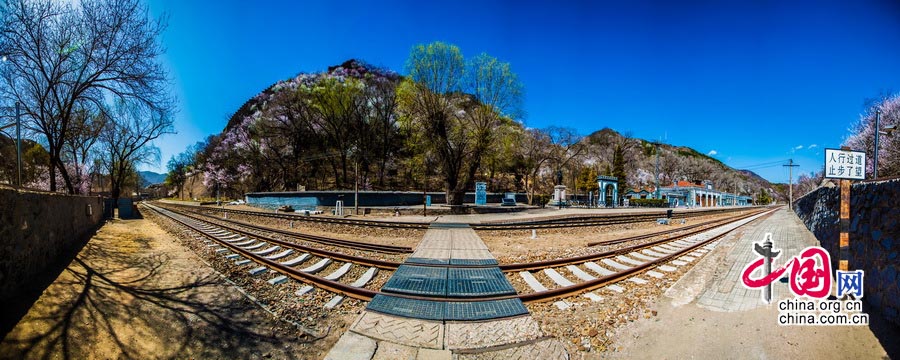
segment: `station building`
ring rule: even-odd
[[[687,206],[692,207],[744,206],[751,205],[752,198],[748,196],[743,196],[720,191],[714,189],[712,182],[708,181],[698,182],[680,181],[667,187],[660,187],[659,192],[660,198],[669,200],[669,207]],[[623,197],[630,199],[645,198],[656,198],[656,191],[652,188],[645,188],[643,189],[633,189],[626,192]]]

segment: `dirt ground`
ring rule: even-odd
[[[878,359],[900,358],[900,328],[885,321],[881,315],[867,306],[862,309],[869,314],[870,322],[869,326],[779,326],[777,322],[778,310],[776,305],[763,306],[751,310],[730,312],[715,311],[697,305],[696,298],[715,276],[725,260],[723,256],[728,245],[710,255],[707,263],[693,268],[646,307],[654,310],[654,316],[640,318],[615,329],[611,335],[612,342],[603,358],[640,359]]]
[[[554,229],[542,229],[536,230],[536,238],[532,239],[532,230],[478,231],[479,235],[493,254],[501,263],[510,262],[531,261],[581,255],[588,253],[598,252],[600,248],[586,248],[586,245],[593,242],[610,240],[667,230],[671,231],[683,227],[713,220],[718,220],[736,216],[742,213],[727,213],[691,218],[683,224],[679,221],[675,221],[670,225],[660,225],[655,222],[648,222],[582,227],[573,227]]]
[[[261,309],[183,246],[150,220],[135,220],[112,220],[107,223],[48,288],[17,325],[0,343],[0,358],[56,358],[95,359],[128,358],[153,359],[168,358],[320,358],[340,331],[332,331],[323,341],[315,341],[316,334],[277,319]]]
[[[891,345],[896,357],[897,337],[896,329],[891,330],[876,314],[871,314],[871,326],[779,326],[775,323],[779,312],[774,306],[767,308],[763,307],[744,312],[722,313],[704,309],[693,304],[676,307],[668,299],[664,299],[653,308],[659,309],[657,317],[639,320],[619,330],[615,337],[618,341],[614,344],[621,352],[606,353],[611,358],[634,359],[681,359],[698,358],[721,359],[745,358],[760,359],[888,359]]]

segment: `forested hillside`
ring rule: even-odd
[[[551,193],[558,171],[562,173],[563,182],[576,192],[594,191],[596,175],[619,176],[623,187],[638,188],[655,185],[656,144],[605,128],[583,137],[573,129],[562,127],[534,128],[520,118],[521,86],[506,65],[484,55],[472,61],[461,62],[462,66],[478,66],[480,72],[494,72],[490,93],[496,106],[484,106],[484,94],[472,95],[486,88],[470,87],[470,92],[462,91],[464,85],[441,96],[433,96],[438,89],[416,87],[416,82],[393,71],[376,67],[352,59],[321,73],[305,74],[277,82],[246,102],[232,116],[222,134],[211,137],[169,161],[169,183],[177,188],[201,181],[212,195],[216,190],[234,197],[250,191],[275,191],[352,189],[358,178],[362,190],[385,190],[458,189],[471,192],[475,181],[487,181],[489,191],[515,191],[538,195]],[[720,190],[756,196],[763,190],[772,195],[771,184],[754,174],[739,172],[712,158],[687,147],[659,143],[659,178],[663,187],[675,180],[712,180]],[[473,81],[462,76],[459,82]]]

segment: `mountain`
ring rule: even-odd
[[[150,171],[138,171],[143,183],[146,185],[161,183],[165,181],[166,174],[162,174]]]
[[[613,164],[613,149],[617,146],[622,146],[626,149],[625,154],[626,171],[629,185],[634,188],[653,187],[657,181],[654,172],[657,166],[657,144],[659,156],[658,162],[660,178],[660,186],[670,186],[675,181],[687,181],[698,183],[709,179],[716,190],[755,197],[763,189],[777,198],[780,198],[778,188],[752,171],[731,168],[715,158],[700,152],[690,147],[654,142],[632,137],[609,128],[604,128],[585,137],[587,163],[600,164]]]

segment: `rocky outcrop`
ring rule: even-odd
[[[851,188],[850,211],[850,269],[864,269],[864,298],[868,304],[877,309],[888,319],[895,323],[900,324],[900,260],[900,179],[855,184]],[[838,187],[830,188],[822,187],[797,200],[794,205],[794,210],[818,239],[823,247],[831,253],[836,266],[840,228],[839,219],[840,191]]]

